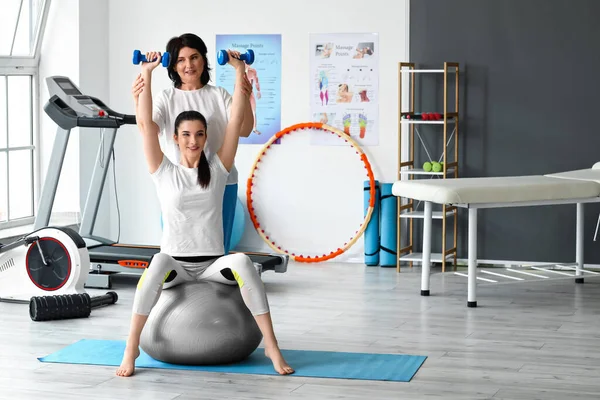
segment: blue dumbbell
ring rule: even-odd
[[[142,54],[140,50],[134,50],[133,55],[133,64],[137,65],[141,62],[147,62],[147,60],[145,54]],[[168,52],[166,52],[162,54],[161,61],[163,67],[168,67],[170,59],[170,56]]]
[[[255,60],[255,56],[253,50],[249,49],[248,48],[247,52],[240,55],[240,59],[246,63],[247,65],[251,65],[254,61]],[[229,57],[227,51],[225,50],[220,50],[217,54],[217,60],[219,64],[219,65],[223,65],[227,63],[229,61]]]

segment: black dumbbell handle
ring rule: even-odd
[[[115,292],[107,292],[105,295],[97,296],[91,298],[91,309],[95,308],[116,303],[118,299],[117,293]]]

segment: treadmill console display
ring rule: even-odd
[[[82,94],[77,88],[69,79],[63,78],[56,78],[55,81],[60,88],[63,89],[64,93],[68,95],[80,95]]]
[[[89,96],[83,94],[69,78],[61,76],[51,76],[46,79],[50,96],[56,95],[74,111],[79,117],[98,118],[103,118],[108,116],[109,112],[103,108]]]
[[[87,109],[90,110],[90,114],[87,116],[102,117],[107,116],[108,112],[95,103],[90,97],[81,95],[82,96],[73,96],[73,98],[77,100],[78,104]]]

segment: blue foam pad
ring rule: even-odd
[[[380,242],[380,267],[396,267],[397,255],[397,225],[398,221],[397,214],[397,198],[392,193],[392,183],[381,183],[381,206],[380,213],[381,217],[380,226],[381,233]]]
[[[289,376],[369,380],[409,382],[427,358],[423,356],[406,355],[317,351],[282,349],[282,353],[287,362],[295,369],[295,373]],[[85,339],[74,343],[54,353],[44,357],[38,358],[41,362],[75,364],[101,365],[119,367],[125,347],[125,341],[103,340],[89,340]],[[268,375],[279,375],[274,370],[271,361],[264,356],[264,349],[259,348],[247,359],[240,363],[225,365],[195,366],[170,364],[154,360],[143,351],[136,361],[136,368],[152,368],[190,370],[214,372]]]
[[[375,202],[373,212],[364,233],[364,244],[365,264],[368,266],[377,266],[380,261],[380,194],[379,181],[375,180]],[[366,180],[363,184],[363,189],[364,215],[366,215],[370,200],[370,181]]]

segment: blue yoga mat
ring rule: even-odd
[[[376,266],[379,264],[380,236],[380,195],[379,182],[375,179],[375,202],[374,209],[364,234],[364,244],[365,264],[368,266]],[[363,184],[363,190],[364,194],[363,198],[364,208],[365,217],[369,206],[371,196],[370,193],[370,181],[366,180]]]
[[[288,350],[282,349],[282,353],[287,362],[295,369],[295,373],[289,376],[389,381],[409,382],[425,360],[426,356],[360,353],[295,350]],[[125,347],[125,341],[97,340],[89,340],[85,339],[77,342],[47,356],[39,358],[40,362],[75,364],[101,365],[119,367]],[[237,364],[206,366],[194,366],[170,364],[154,360],[143,351],[136,361],[136,368],[150,368],[171,369],[267,375],[279,375],[274,370],[271,361],[264,356],[264,349],[259,348],[246,360]]]
[[[380,248],[380,267],[396,267],[397,247],[397,198],[392,193],[392,183],[381,183],[381,218],[380,227],[381,231]]]

